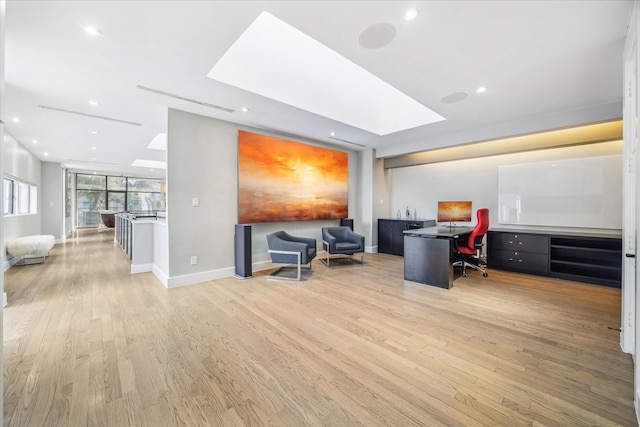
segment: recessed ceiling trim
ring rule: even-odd
[[[146,87],[141,85],[137,85],[137,88],[143,90],[181,100],[216,109],[231,113],[235,112],[236,110],[201,101],[192,99],[157,89]]]
[[[334,136],[330,136],[327,138],[331,139],[345,143],[361,147],[365,147],[365,145],[353,142],[343,139]]]
[[[547,149],[559,148],[577,145],[593,144],[614,141],[620,141],[623,137],[622,119],[606,122],[596,123],[573,127],[552,130],[530,134],[520,135],[504,138],[436,149],[384,159],[384,169],[420,165],[466,159],[508,154]]]
[[[120,119],[103,116],[100,116],[81,112],[54,107],[39,105],[39,107],[44,109],[72,114],[98,119],[111,121],[138,126],[142,124],[133,122]]]

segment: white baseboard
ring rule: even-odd
[[[171,288],[194,284],[206,281],[219,279],[234,276],[234,267],[228,267],[222,269],[214,270],[186,275],[171,277],[167,278],[167,282],[166,287]]]
[[[148,264],[138,264],[136,265],[132,264],[131,267],[131,274],[135,274],[147,272],[152,272],[153,270],[154,264],[150,263]]]
[[[168,281],[169,279],[165,272],[163,271],[154,264],[153,267],[152,271],[153,273],[160,281],[167,289],[168,287]]]

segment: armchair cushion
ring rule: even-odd
[[[297,254],[286,254],[270,251],[283,251],[300,253],[300,263],[304,265],[309,263],[316,257],[316,239],[292,236],[284,231],[277,231],[266,236],[271,258],[273,263],[286,264],[298,264]]]
[[[358,234],[354,232],[347,226],[341,226],[337,227],[322,227],[323,248],[330,254],[342,254],[351,255],[355,253],[364,252],[365,248],[364,240],[364,236]]]

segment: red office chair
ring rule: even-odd
[[[482,241],[489,228],[489,210],[486,208],[481,208],[477,210],[477,223],[476,225],[469,235],[458,241],[455,241],[454,250],[462,259],[452,264],[455,266],[462,266],[463,277],[467,276],[466,271],[466,267],[470,267],[483,273],[483,277],[487,277],[488,273],[479,264],[479,258],[477,263],[472,263],[471,260],[476,257],[477,252],[482,248]]]

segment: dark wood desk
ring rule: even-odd
[[[404,231],[404,279],[415,282],[447,289],[452,288],[453,278],[453,268],[451,259],[453,247],[453,241],[462,235],[470,233],[474,227],[452,227],[438,226]]]

